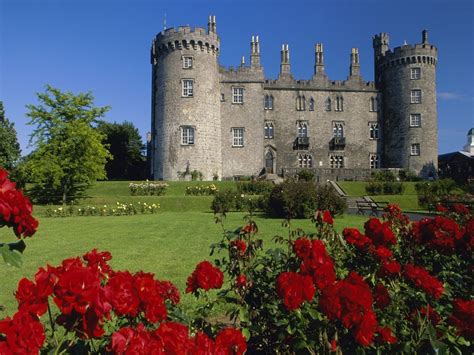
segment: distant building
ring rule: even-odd
[[[472,128],[468,131],[467,138],[467,143],[463,148],[463,150],[455,152],[439,155],[438,159],[439,175],[442,178],[451,178],[458,182],[462,183],[474,180],[474,128]]]
[[[438,152],[436,90],[437,47],[429,43],[427,31],[423,31],[421,43],[403,45],[390,50],[388,34],[383,33],[373,36],[375,81],[365,81],[361,75],[358,48],[350,50],[349,73],[346,81],[330,81],[325,72],[323,43],[316,43],[314,49],[314,75],[308,80],[295,80],[291,72],[289,44],[282,44],[280,72],[277,79],[266,78],[261,62],[259,36],[253,36],[250,45],[250,61],[246,65],[244,57],[238,68],[225,68],[219,65],[220,39],[217,34],[215,16],[209,16],[208,29],[185,26],[166,29],[153,38],[151,53],[152,75],[151,170],[154,179],[175,180],[186,170],[200,170],[206,180],[258,174],[263,172],[280,174],[306,168],[313,169],[318,177],[342,174],[348,178],[363,171],[370,176],[371,169],[384,168],[398,168],[409,169],[426,178],[436,176]]]

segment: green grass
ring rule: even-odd
[[[13,293],[16,289],[18,281],[23,277],[32,278],[39,267],[47,264],[56,265],[65,258],[81,255],[94,248],[110,251],[113,255],[112,266],[117,270],[142,270],[155,273],[159,279],[168,279],[175,283],[183,295],[187,277],[193,270],[197,262],[209,257],[209,245],[221,239],[222,228],[214,223],[213,214],[209,212],[167,212],[154,215],[145,215],[110,217],[41,218],[38,232],[33,237],[26,240],[27,248],[23,256],[23,266],[19,269],[0,264],[0,304],[6,307],[5,311],[0,313],[0,319],[7,314],[12,314],[16,308],[16,302]],[[273,245],[271,240],[274,235],[284,235],[288,231],[283,228],[279,219],[266,218],[262,215],[256,215],[256,221],[260,230],[259,234],[266,247]],[[336,229],[341,230],[345,225],[361,228],[366,218],[358,216],[344,216],[335,220]],[[244,213],[229,213],[224,223],[227,229],[233,229],[243,224]],[[315,229],[309,220],[294,220],[293,227],[311,231]],[[9,230],[0,229],[0,240],[4,241],[10,237]],[[182,302],[187,308],[194,303],[192,297],[185,295]]]
[[[422,210],[418,203],[417,192],[416,194],[415,186],[416,182],[404,182],[405,188],[405,192],[401,195],[382,195],[370,196],[376,201],[386,201],[392,203],[398,204],[404,211],[413,211]],[[355,197],[367,196],[368,195],[365,189],[366,182],[358,181],[354,182],[348,181],[341,181],[337,183],[344,191],[348,196]]]

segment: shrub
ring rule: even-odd
[[[313,182],[289,180],[274,187],[268,199],[267,212],[273,216],[288,218],[309,218],[313,216],[315,211],[326,209],[330,211],[334,214],[342,213],[346,207],[345,201],[329,186],[322,186],[314,184]]]
[[[313,181],[315,176],[314,172],[312,170],[306,169],[302,169],[304,170],[299,171],[297,175],[298,176],[298,180],[311,181]]]
[[[265,210],[267,204],[265,196],[247,196],[238,192],[230,190],[223,190],[215,193],[214,198],[211,204],[211,208],[215,214],[225,214],[232,211],[249,211],[251,212],[259,210]]]
[[[405,189],[405,185],[401,182],[397,182],[393,173],[389,171],[382,171],[376,173],[373,177],[373,181],[368,182],[365,187],[366,193],[369,195],[383,195],[403,194]]]
[[[267,181],[251,181],[247,182],[236,182],[237,190],[240,194],[255,195],[262,195],[269,194],[272,190],[274,186],[275,185],[271,182]]]
[[[372,180],[376,181],[393,182],[397,180],[395,173],[389,170],[378,170],[372,173]]]
[[[198,180],[202,181],[203,179],[203,174],[202,172],[197,170],[192,170],[190,174],[191,174],[191,179],[194,181]]]
[[[401,181],[418,181],[422,180],[416,173],[410,170],[400,169],[402,170],[399,170],[398,176]]]
[[[186,187],[185,194],[188,195],[193,195],[197,196],[201,195],[213,195],[218,191],[216,186],[213,184],[207,185],[203,185],[197,184],[199,185],[190,186]]]
[[[129,183],[129,188],[131,195],[135,196],[136,195],[164,195],[169,185],[166,183],[158,183],[147,181],[140,183],[132,183],[134,182]]]
[[[383,185],[381,182],[371,181],[367,183],[365,187],[366,193],[369,195],[381,195],[383,192]]]
[[[448,196],[451,195],[456,186],[455,180],[450,179],[439,179],[441,180],[419,182],[415,186],[416,191],[418,196],[418,201],[420,206],[430,209],[434,207],[437,203],[444,199]]]

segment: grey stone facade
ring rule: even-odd
[[[215,17],[210,16],[207,29],[185,27],[171,28],[159,33],[152,42],[152,104],[151,171],[155,179],[176,180],[183,171],[201,170],[206,180],[247,175],[257,175],[265,171],[280,174],[286,170],[306,167],[330,172],[364,170],[375,168],[403,168],[413,170],[425,177],[434,175],[437,169],[437,120],[435,79],[438,49],[428,43],[427,32],[423,32],[421,44],[407,45],[390,50],[388,44],[388,34],[373,36],[375,82],[366,81],[360,76],[359,51],[354,47],[350,54],[350,74],[346,81],[331,81],[324,73],[324,53],[322,44],[316,44],[314,74],[310,80],[295,80],[291,73],[289,45],[282,45],[280,74],[276,80],[266,79],[260,61],[260,45],[258,36],[252,37],[249,65],[243,63],[237,68],[225,68],[218,65],[220,40],[216,32]],[[188,80],[192,80],[192,95],[187,90]]]

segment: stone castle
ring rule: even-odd
[[[207,29],[186,26],[166,29],[153,38],[151,52],[152,76],[151,165],[153,179],[176,180],[186,172],[197,170],[202,172],[205,180],[228,178],[266,173],[289,174],[308,168],[314,171],[318,179],[367,177],[374,168],[406,168],[426,178],[436,175],[438,154],[437,141],[436,74],[437,48],[428,42],[428,32],[423,30],[421,44],[389,48],[389,36],[384,32],[373,37],[375,81],[364,81],[361,76],[358,48],[352,48],[350,55],[350,72],[346,81],[331,81],[325,73],[323,43],[315,44],[314,74],[310,80],[295,80],[291,72],[289,48],[287,44],[282,45],[280,71],[277,79],[267,79],[261,65],[259,36],[252,36],[250,48],[250,62],[247,66],[243,57],[239,68],[225,68],[219,65],[220,39],[217,34],[215,16],[210,16]]]

